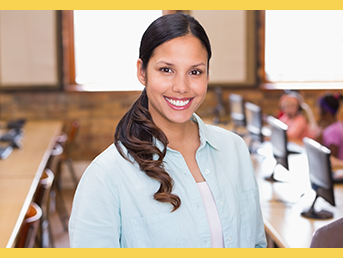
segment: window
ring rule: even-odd
[[[339,82],[343,82],[343,11],[339,10],[273,10],[265,12],[264,38],[263,60],[261,62],[264,67],[264,81],[274,83],[316,83]]]
[[[150,23],[158,17],[162,15],[162,11],[156,10],[149,11],[147,10],[78,10],[73,13],[74,33],[75,65],[75,83],[84,85],[85,89],[108,90],[142,90],[143,87],[138,80],[136,74],[136,63],[139,53],[139,46],[142,35]]]

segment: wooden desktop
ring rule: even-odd
[[[62,121],[28,121],[24,126],[24,135],[22,141],[22,148],[14,150],[6,159],[0,160],[0,227],[1,231],[0,238],[0,248],[13,247],[19,230],[37,187],[41,176],[55,143],[56,138],[61,132],[63,124]]]

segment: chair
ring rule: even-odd
[[[312,238],[311,245],[310,243],[310,248],[343,248],[343,217],[341,218],[336,220],[318,229],[317,229]]]
[[[56,173],[56,180],[58,184],[59,187],[61,187],[61,171],[62,163],[66,163],[70,172],[76,188],[78,181],[73,165],[73,162],[71,156],[75,144],[75,140],[77,136],[80,126],[79,120],[75,120],[71,122],[71,127],[68,134],[67,133],[67,137],[64,137],[60,136],[57,141],[57,144],[59,144],[64,147],[63,148],[63,152],[59,156],[57,164]]]
[[[34,202],[40,206],[42,210],[42,216],[40,222],[39,232],[37,235],[37,242],[38,246],[43,248],[54,247],[54,242],[52,236],[51,226],[49,218],[50,204],[50,195],[51,189],[54,179],[54,175],[52,171],[48,168],[46,168],[43,173],[41,178],[34,198]]]
[[[73,149],[76,137],[78,133],[80,125],[79,121],[73,120],[68,134],[64,133],[56,138],[56,144],[47,163],[47,167],[54,171],[55,171],[55,180],[54,180],[51,192],[52,206],[52,210],[57,210],[60,220],[63,226],[65,231],[68,231],[68,227],[69,215],[64,202],[61,190],[62,189],[61,182],[62,164],[66,163],[76,188],[78,182],[73,165],[71,156]]]
[[[18,238],[15,245],[16,248],[31,248],[35,247],[35,240],[36,238],[39,225],[39,222],[42,216],[42,211],[40,207],[35,203],[33,201],[29,207],[23,223],[18,234]]]

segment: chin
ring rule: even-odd
[[[184,123],[188,122],[193,114],[193,113],[194,112],[180,115],[172,115],[167,118],[172,122],[181,124]]]

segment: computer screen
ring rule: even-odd
[[[286,168],[288,171],[289,167],[288,160],[288,156],[287,141],[288,143],[287,132],[288,126],[278,119],[275,118],[269,115],[267,119],[269,126],[270,124],[272,133],[270,139],[272,146],[273,151],[273,155],[276,160],[278,164],[280,164]]]
[[[214,91],[216,98],[216,106],[214,109],[214,113],[215,117],[214,117],[213,121],[215,124],[222,123],[227,123],[226,118],[227,115],[226,112],[223,99],[222,89],[219,87],[215,87]]]
[[[250,102],[246,102],[245,104],[246,122],[246,127],[252,140],[261,143],[263,142],[262,125],[263,127],[262,115],[262,111],[260,107]]]
[[[307,156],[309,168],[309,176],[311,184],[312,189],[316,192],[316,196],[314,201],[311,207],[308,211],[301,213],[301,215],[308,218],[322,219],[326,219],[334,217],[332,213],[324,210],[318,211],[314,210],[314,205],[318,197],[322,197],[324,199],[332,205],[335,206],[335,201],[334,196],[332,175],[330,159],[330,150],[324,146],[313,140],[309,138],[305,137],[303,140]]]
[[[245,127],[246,125],[246,120],[245,111],[244,100],[242,96],[237,94],[230,94],[229,97],[229,102],[230,112],[231,118],[233,122],[235,127],[239,127],[240,126]]]

